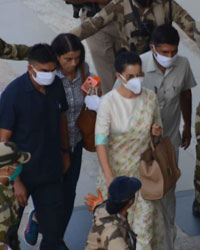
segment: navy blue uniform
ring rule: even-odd
[[[30,152],[32,156],[30,162],[24,165],[22,173],[20,176],[33,200],[39,222],[40,230],[43,235],[43,240],[41,244],[41,249],[56,250],[58,247],[60,236],[60,228],[63,212],[63,202],[61,181],[62,177],[62,166],[60,132],[60,119],[61,113],[66,111],[67,105],[65,94],[62,83],[57,76],[52,85],[46,87],[46,94],[43,94],[37,90],[32,83],[28,72],[9,84],[2,94],[0,101],[0,128],[10,130],[13,132],[10,140],[15,142],[21,150]]]

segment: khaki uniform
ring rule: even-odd
[[[195,192],[195,199],[199,205],[200,207],[200,102],[196,110],[196,117],[195,128],[197,144],[196,147],[196,164],[194,180]]]
[[[5,243],[9,245],[11,245],[7,237],[6,236],[9,229],[13,226],[17,225],[19,221],[18,220],[18,211],[19,207],[18,203],[15,198],[13,192],[13,188],[11,184],[7,186],[4,185],[0,183],[0,241],[1,243]],[[16,248],[13,248],[13,250],[17,249],[21,249],[15,245]],[[0,249],[4,249],[3,246],[0,246]]]
[[[92,228],[89,234],[85,250],[114,250],[118,249],[123,250],[136,250],[136,236],[130,228],[127,219],[119,214],[110,215],[105,208],[105,203],[103,203],[95,209],[93,221]]]
[[[143,53],[147,47],[147,44],[149,40],[149,36],[130,35],[133,33],[136,34],[138,30],[138,25],[136,19],[133,14],[131,6],[129,0],[113,0],[107,5],[98,13],[92,18],[89,18],[86,20],[79,26],[70,31],[76,35],[82,40],[94,34],[101,29],[106,26],[113,21],[116,23],[120,36],[122,46],[128,49],[133,48],[139,53]],[[152,26],[151,27],[150,33],[153,27],[169,22],[169,4],[168,0],[154,0],[150,8],[146,8],[144,11],[136,5],[136,4],[133,0],[133,4],[137,7],[142,22],[148,24],[148,27]],[[200,24],[195,23],[194,19],[177,3],[174,1],[172,1],[172,11],[173,20],[191,39],[195,40],[199,43],[198,39],[200,35]]]
[[[8,245],[0,242],[0,250],[12,250]]]
[[[100,30],[95,34],[91,36],[86,39],[88,47],[89,47],[92,58],[97,74],[101,79],[101,87],[103,94],[104,94],[111,90],[113,86],[113,84],[115,80],[115,71],[113,62],[114,62],[116,53],[121,47],[120,37],[118,31],[118,30],[114,22],[111,22],[105,27]],[[81,21],[84,22],[84,21],[87,17],[87,12],[88,14],[89,9],[84,9],[84,10],[81,17]],[[101,9],[102,7],[103,9],[104,5],[99,5]]]
[[[26,60],[28,55],[29,49],[30,51],[30,47],[26,46],[27,45],[22,45],[8,44],[4,41],[1,38],[0,41],[0,58],[5,59],[22,60]]]

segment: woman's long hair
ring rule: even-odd
[[[61,33],[53,40],[51,46],[56,55],[59,56],[63,55],[71,51],[79,51],[80,49],[80,61],[76,68],[78,68],[84,63],[85,59],[85,50],[83,45],[77,36],[74,35],[70,33]]]

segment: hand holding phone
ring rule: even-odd
[[[88,77],[87,78],[82,85],[81,88],[85,93],[89,94],[91,89],[95,88],[96,86],[97,88],[100,83],[100,78],[96,76],[90,76]]]

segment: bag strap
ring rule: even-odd
[[[86,76],[84,67],[84,63],[82,63],[80,70],[81,70],[81,75],[82,81],[83,83],[86,79]],[[84,98],[86,95],[89,95],[87,94],[83,91]],[[84,109],[86,109],[85,105],[84,104]]]
[[[86,79],[86,76],[84,66],[84,62],[81,66],[81,75],[82,81],[83,83]]]
[[[161,136],[157,136],[155,137],[151,134],[150,142],[150,146],[153,152],[155,151],[155,148],[156,144],[160,142],[162,137]],[[154,138],[158,139],[157,140],[157,142],[154,141]]]
[[[81,69],[81,75],[82,81],[83,83],[86,79],[86,76],[84,68],[84,62],[81,66],[80,71]],[[87,108],[85,104],[84,103],[82,110],[87,110]],[[85,92],[83,91],[84,98],[86,96]]]
[[[129,0],[131,8],[132,8],[132,11],[137,23],[138,29],[141,31],[143,31],[143,25],[138,11],[137,7],[133,5],[133,4],[132,0]]]

